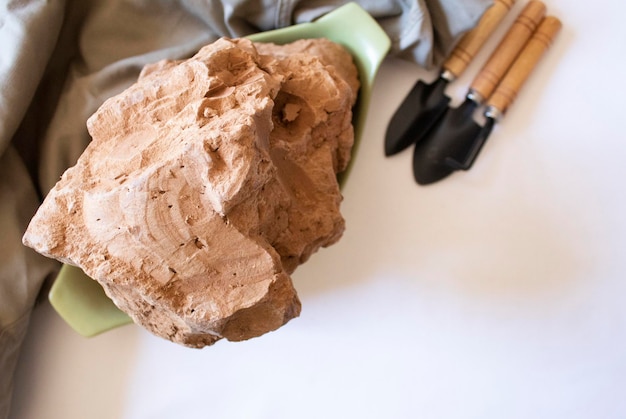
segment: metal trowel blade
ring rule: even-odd
[[[446,110],[451,99],[443,93],[449,80],[439,77],[435,82],[428,84],[421,81],[415,84],[391,119],[387,129],[385,140],[385,155],[390,156],[399,153],[413,144],[418,143]]]
[[[413,158],[413,171],[416,182],[423,185],[433,183],[446,177],[457,169],[446,163],[451,159],[457,161],[465,161],[482,129],[480,125],[474,121],[473,114],[477,107],[476,103],[467,99],[459,108],[449,109],[439,120],[429,133],[415,148]]]

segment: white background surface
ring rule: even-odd
[[[406,62],[387,60],[379,73],[366,133],[345,192],[343,210],[348,229],[340,243],[317,254],[293,276],[303,305],[302,315],[278,331],[244,343],[221,342],[202,350],[188,349],[157,338],[133,325],[88,340],[70,330],[46,303],[37,307],[17,372],[12,419],[217,418],[626,418],[626,218],[626,145],[624,105],[626,50],[626,6],[618,1],[579,2],[547,0],[549,13],[561,17],[565,28],[483,150],[473,169],[424,188],[413,183],[410,151],[388,159],[383,156],[383,140],[387,121],[418,77],[434,78]],[[479,66],[478,62],[449,91],[459,103]],[[482,58],[498,43],[494,36]],[[519,0],[516,12],[527,2]]]

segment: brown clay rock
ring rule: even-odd
[[[353,140],[351,110],[359,83],[349,53],[326,40],[300,41],[285,47],[224,38],[203,48],[190,60],[161,62],[145,68],[136,84],[106,102],[87,122],[93,140],[75,166],[67,170],[32,219],[23,242],[41,253],[79,267],[101,284],[110,298],[137,323],[159,336],[194,348],[209,345],[222,338],[234,341],[249,339],[276,329],[300,314],[300,303],[289,275],[314,252],[339,240],[345,225],[338,208],[342,199],[335,177],[347,165]]]

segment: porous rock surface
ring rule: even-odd
[[[190,347],[203,347],[223,338],[233,341],[245,340],[274,330],[300,314],[300,303],[289,275],[314,252],[339,240],[345,226],[339,208],[342,199],[335,176],[347,166],[353,141],[352,112],[358,86],[357,74],[349,53],[327,40],[306,40],[283,46],[222,38],[187,60],[161,62],[145,67],[137,82],[121,94],[106,101],[88,121],[88,129],[93,139],[75,166],[67,170],[32,219],[23,242],[43,254],[79,267],[101,284],[109,297],[136,322],[156,335]]]

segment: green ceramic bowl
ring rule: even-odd
[[[259,33],[248,37],[255,42],[269,42],[283,44],[306,38],[327,38],[344,46],[352,55],[358,68],[361,86],[357,103],[354,110],[355,143],[352,159],[363,136],[363,131],[370,102],[371,92],[376,74],[390,47],[390,41],[387,35],[372,17],[355,3],[349,3],[323,16],[314,22],[300,24],[281,29]],[[64,264],[49,293],[49,299],[53,307],[68,324],[81,335],[89,337],[132,322],[128,316],[117,308],[104,292],[101,286],[76,267]],[[340,175],[339,182],[343,184],[352,165]]]

